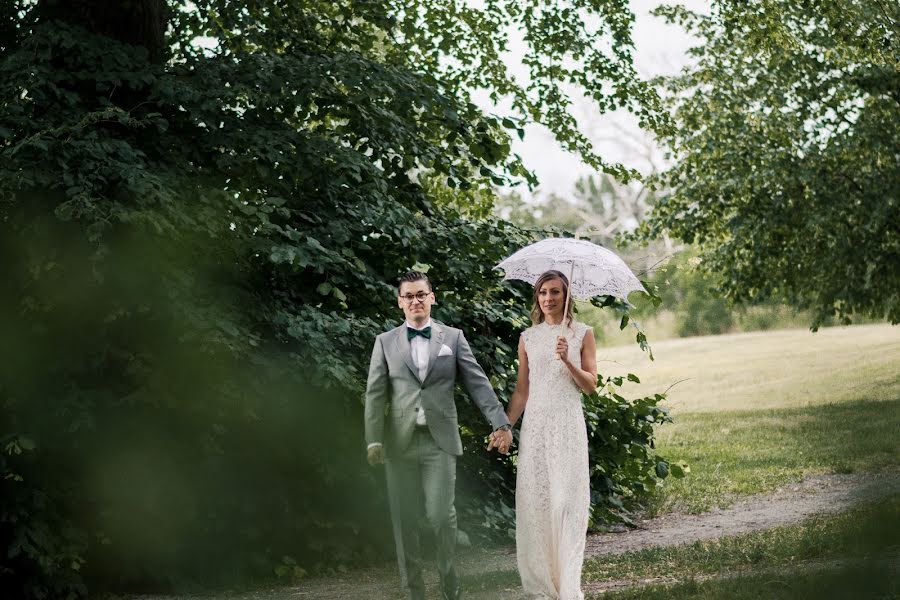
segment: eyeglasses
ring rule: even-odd
[[[420,302],[424,302],[432,292],[427,292],[421,291],[415,294],[407,294],[398,296],[406,303],[411,304],[415,300]]]

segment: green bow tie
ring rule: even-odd
[[[407,336],[408,340],[411,340],[418,335],[424,337],[422,338],[430,339],[431,335],[431,327],[429,326],[419,330],[407,327]]]

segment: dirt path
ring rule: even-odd
[[[589,535],[585,555],[616,554],[648,547],[677,545],[793,524],[815,515],[842,512],[863,499],[872,499],[900,493],[900,473],[883,474],[840,474],[811,477],[802,482],[786,486],[771,494],[749,497],[724,510],[715,510],[697,515],[672,514],[639,523],[639,528],[622,533]]]
[[[638,522],[639,528],[620,533],[590,534],[587,539],[586,556],[623,553],[648,547],[676,545],[793,524],[815,515],[830,514],[844,511],[861,501],[900,494],[900,472],[876,474],[839,474],[816,476],[781,488],[770,494],[755,496],[740,500],[730,507],[697,515],[673,514]],[[394,600],[400,598],[396,568],[392,565],[386,568],[361,570],[338,577],[312,579],[296,586],[283,587],[238,594],[214,594],[216,600]],[[515,579],[508,576],[516,567],[514,546],[489,552],[460,548],[459,571],[467,577],[496,573],[504,580]],[[466,597],[470,600],[514,598],[521,592],[517,584],[510,584],[486,593],[470,591]],[[437,575],[430,568],[426,581],[430,596],[437,597]],[[590,587],[592,592],[620,588],[623,582],[601,582]],[[134,600],[190,600],[185,597],[143,596]]]

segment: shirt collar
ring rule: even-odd
[[[405,324],[408,329],[419,330],[421,330],[432,326],[432,321],[430,317],[429,319],[425,325],[424,325],[420,328],[418,328],[414,326],[407,321],[405,321]]]

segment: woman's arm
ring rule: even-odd
[[[588,330],[585,334],[582,344],[580,360],[580,366],[568,360],[567,351],[567,344],[561,336],[558,348],[562,345],[565,350],[565,354],[561,353],[565,364],[579,388],[590,395],[596,388],[597,373],[596,352],[596,344],[594,339],[592,330]]]
[[[520,336],[518,347],[518,357],[519,363],[516,388],[513,393],[507,408],[507,415],[510,422],[514,427],[524,411],[529,393],[529,371],[528,358],[525,350],[524,339]]]

